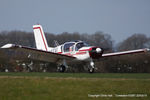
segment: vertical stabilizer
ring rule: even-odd
[[[41,25],[33,25],[34,36],[35,38],[36,48],[41,50],[48,51],[48,45],[46,40],[45,35],[44,33]]]

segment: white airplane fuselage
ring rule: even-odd
[[[93,59],[97,58],[96,59],[100,57],[99,55],[102,55],[102,49],[98,47],[90,46],[88,46],[85,42],[81,41],[76,41],[72,42],[67,42],[54,48],[49,51],[51,52],[61,54],[62,54],[75,57],[77,60],[82,60],[86,61],[84,60],[89,60],[95,58]],[[96,50],[91,50],[94,49]],[[97,57],[95,56],[98,55]]]

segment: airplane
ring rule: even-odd
[[[139,53],[146,52],[150,51],[150,49],[148,48],[133,50],[119,52],[111,53],[104,53],[104,49],[96,46],[90,46],[86,43],[80,40],[76,41],[67,42],[63,44],[59,45],[57,41],[55,41],[56,47],[49,47],[43,30],[42,26],[38,24],[39,25],[33,25],[34,36],[36,45],[36,48],[33,48],[20,45],[12,44],[7,44],[1,47],[3,49],[10,49],[19,52],[21,51],[27,55],[26,57],[28,60],[32,60],[48,62],[57,63],[59,72],[65,72],[65,71],[68,67],[70,65],[73,63],[77,64],[78,63],[82,63],[87,66],[89,73],[93,73],[95,69],[95,61],[96,61],[101,58],[116,56],[124,55],[129,54]]]

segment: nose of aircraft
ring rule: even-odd
[[[90,57],[94,59],[98,59],[102,56],[103,50],[101,48],[97,47],[92,47],[91,51],[89,51]]]
[[[96,48],[96,52],[99,53],[102,51],[101,48]]]

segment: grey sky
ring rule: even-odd
[[[35,24],[39,23],[43,26],[44,30],[44,31],[57,34],[60,33],[67,31],[65,32],[72,32],[89,33],[91,34],[96,32],[97,31],[102,31],[111,35],[113,39],[117,42],[119,42],[135,33],[143,33],[147,35],[148,36],[150,36],[150,0],[0,0],[0,31],[2,31],[9,30],[7,31],[16,30],[20,30],[30,32],[32,31],[32,25]]]

